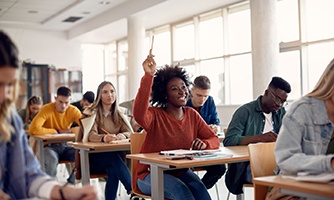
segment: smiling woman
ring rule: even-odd
[[[189,83],[189,79],[185,70],[178,66],[165,66],[156,71],[156,64],[151,53],[143,63],[145,74],[142,78],[140,87],[137,94],[134,104],[133,113],[135,119],[144,129],[148,133],[142,146],[141,153],[157,152],[166,150],[177,149],[192,149],[196,150],[207,149],[214,149],[219,147],[219,140],[212,130],[195,110],[185,106],[189,93],[188,89]],[[201,200],[211,199],[209,194],[205,186],[193,171],[186,169],[174,170],[164,174],[164,192],[165,198],[172,199],[203,199]],[[149,166],[145,165],[139,163],[136,172],[136,177],[133,179],[137,181],[136,186],[145,194],[151,194],[151,187]],[[151,93],[151,104],[154,106],[149,106],[149,101]]]

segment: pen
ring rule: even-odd
[[[159,155],[174,156],[177,154],[171,153],[165,153],[159,152]]]

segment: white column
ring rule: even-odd
[[[145,55],[144,49],[145,33],[145,27],[141,18],[133,17],[129,17],[128,20],[128,56],[128,97],[130,99],[135,98],[136,95],[139,87],[141,77],[145,74],[144,73],[142,66],[142,62],[144,61]]]
[[[276,69],[278,65],[279,47],[278,41],[277,26],[276,10],[277,0],[252,0],[250,1],[252,32],[252,54],[253,76],[253,97],[256,98],[261,94],[263,94],[269,83],[272,77],[272,76],[276,75]]]

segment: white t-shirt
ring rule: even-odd
[[[265,125],[262,133],[267,133],[265,132],[273,131],[273,123],[274,123],[272,119],[272,114],[271,112],[269,113],[263,113],[265,117]]]

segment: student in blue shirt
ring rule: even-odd
[[[23,129],[23,125],[22,121],[17,113],[15,106],[16,97],[18,93],[18,84],[19,62],[17,54],[17,48],[8,36],[4,32],[0,31],[0,199],[4,200],[15,199],[29,199],[33,198],[44,199],[84,199],[90,200],[97,199],[97,194],[93,186],[84,186],[80,188],[69,186],[62,186],[57,182],[43,172],[30,147]]]
[[[199,112],[201,116],[204,120],[213,130],[213,131],[217,133],[219,129],[219,125],[220,121],[218,117],[218,114],[216,110],[216,106],[213,99],[209,94],[210,93],[211,85],[209,78],[205,76],[199,76],[195,78],[191,92],[191,98],[188,99],[186,106],[192,107],[198,112]],[[208,190],[215,185],[214,184],[225,174],[226,169],[225,164],[202,167],[208,172],[203,176],[202,181]]]

